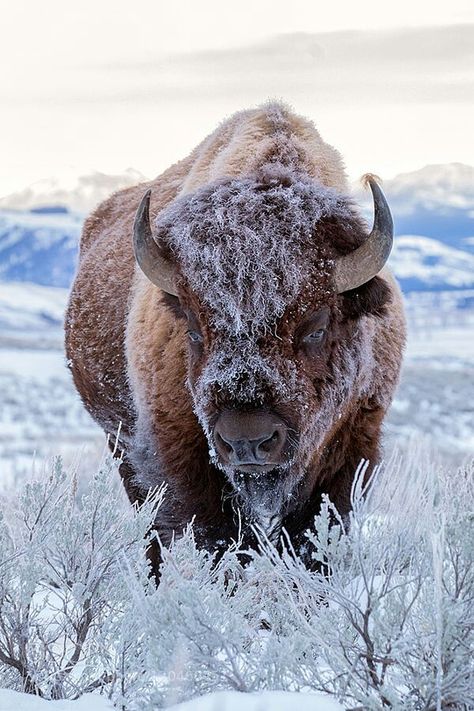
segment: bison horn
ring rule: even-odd
[[[160,246],[153,237],[150,222],[149,214],[151,190],[147,190],[142,199],[136,213],[133,231],[133,241],[135,257],[138,264],[143,272],[151,282],[169,294],[177,296],[176,279],[176,270],[174,264],[163,254]]]
[[[369,174],[364,177],[365,184],[369,184],[372,192],[374,204],[374,221],[371,233],[361,246],[348,254],[337,258],[334,275],[337,294],[357,288],[367,282],[379,273],[387,261],[393,245],[393,221],[388,204],[382,191],[374,177]]]

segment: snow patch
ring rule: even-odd
[[[230,691],[212,693],[172,707],[169,711],[292,711],[296,708],[300,711],[343,711],[343,707],[328,696],[321,694],[309,694],[280,691],[269,691],[258,693],[242,693]]]
[[[46,700],[34,695],[22,693],[6,689],[0,689],[0,711],[113,711],[114,705],[106,697],[95,694],[86,694],[74,701],[65,699],[54,701]]]
[[[427,290],[442,286],[450,288],[466,288],[474,286],[474,255],[464,251],[450,247],[435,239],[418,235],[403,235],[395,238],[393,250],[388,264],[393,270],[398,279],[403,280],[414,279],[422,283]]]

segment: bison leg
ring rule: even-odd
[[[136,504],[139,506],[143,504],[145,500],[146,493],[136,485],[134,481],[135,473],[130,464],[123,458],[119,465],[119,473],[124,487],[131,504]],[[159,543],[155,536],[152,536],[146,551],[146,556],[150,566],[150,577],[153,577],[158,586],[159,581],[159,570],[161,562],[161,556]],[[149,533],[156,529],[153,525],[148,532]]]
[[[143,490],[136,486],[134,482],[134,470],[126,461],[122,461],[119,467],[119,472],[126,492],[131,503],[140,505],[144,502],[145,498]],[[158,586],[159,581],[159,570],[161,563],[161,558],[160,547],[156,536],[152,536],[146,551],[146,556],[150,566],[150,577],[153,577]],[[147,533],[150,533],[157,528],[152,526]]]

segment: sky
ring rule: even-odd
[[[458,161],[474,165],[474,3],[470,0],[401,0],[390,4],[372,0],[325,2],[317,0],[243,0],[232,4],[217,0],[82,0],[73,4],[62,0],[0,0],[2,22],[0,39],[0,197],[42,178],[70,179],[74,175],[96,170],[119,174],[131,166],[150,178],[187,154],[230,113],[272,99],[282,99],[313,120],[325,140],[341,150],[351,179],[369,171],[386,178],[430,164]]]

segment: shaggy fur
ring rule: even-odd
[[[74,379],[88,411],[111,436],[121,421],[122,476],[131,500],[140,500],[148,488],[166,481],[169,493],[157,525],[165,542],[195,516],[197,536],[202,544],[217,549],[237,535],[240,517],[259,522],[273,538],[284,525],[298,546],[326,491],[344,514],[349,510],[350,486],[361,458],[377,462],[382,421],[397,384],[405,336],[403,313],[399,290],[387,269],[359,289],[337,296],[333,282],[334,259],[363,243],[368,231],[349,198],[340,155],[322,141],[314,126],[278,103],[232,116],[186,158],[153,181],[115,194],[87,220],[83,233],[79,270],[72,290],[66,325],[66,348]],[[213,440],[213,427],[220,411],[232,409],[263,409],[277,414],[291,431],[284,465],[266,475],[245,476],[218,463]],[[152,188],[153,233],[177,264],[179,299],[165,294],[146,279],[134,262],[131,235],[135,211],[146,188]],[[321,344],[309,344],[306,336],[322,326],[327,330]],[[202,333],[203,344],[188,342],[188,330]]]

